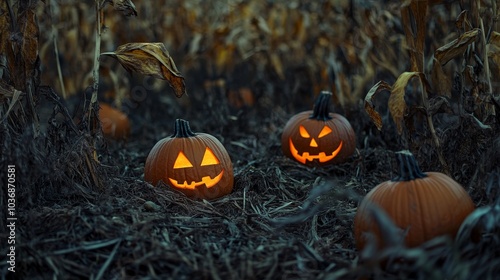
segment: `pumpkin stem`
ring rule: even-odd
[[[185,120],[181,119],[176,119],[175,123],[174,132],[172,136],[172,137],[179,138],[184,138],[196,136],[194,132],[193,133],[189,125],[189,122]]]
[[[427,174],[423,173],[420,169],[416,160],[414,156],[411,152],[407,150],[396,152],[397,159],[400,169],[399,175],[391,180],[394,181],[409,181],[421,178],[427,177]]]
[[[329,110],[330,100],[332,93],[328,91],[322,91],[316,100],[314,105],[313,112],[309,118],[312,119],[321,120],[325,121],[333,118],[329,115]]]

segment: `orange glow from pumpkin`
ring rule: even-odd
[[[224,171],[222,170],[218,175],[213,178],[209,176],[204,176],[200,182],[192,181],[189,183],[186,181],[179,183],[176,179],[168,178],[172,185],[178,188],[190,189],[194,189],[198,186],[205,184],[207,188],[209,188],[217,184],[221,179],[223,175]],[[213,152],[207,147],[206,149],[200,166],[205,166],[219,164],[220,162]],[[173,167],[174,169],[187,168],[193,167],[193,165],[182,151],[180,151],[177,157]]]
[[[185,168],[193,167],[192,163],[190,162],[182,151],[180,151],[175,162],[173,167],[174,169]]]
[[[343,144],[342,140],[339,145],[336,150],[335,150],[329,155],[328,155],[324,152],[320,152],[319,154],[315,155],[310,155],[309,152],[303,152],[301,156],[298,151],[295,147],[292,141],[292,139],[289,139],[290,150],[292,154],[292,155],[295,159],[303,164],[304,164],[308,161],[312,161],[316,159],[321,163],[329,161],[336,157],[341,150],[343,145]]]
[[[207,147],[205,152],[204,155],[201,165],[202,166],[212,165],[219,164],[219,161],[212,151]]]
[[[224,170],[222,170],[216,177],[212,178],[209,176],[204,176],[201,181],[197,182],[193,181],[189,183],[186,181],[182,182],[184,183],[179,183],[178,181],[171,178],[169,178],[170,183],[176,188],[191,189],[193,190],[198,186],[205,184],[206,187],[209,188],[215,185],[220,181],[223,176],[224,172]]]
[[[318,147],[318,145],[316,141],[313,139],[315,138],[313,138],[310,143],[310,146],[313,147]]]
[[[301,125],[300,124],[299,131],[300,135],[304,138],[310,138],[310,136],[306,129]]]
[[[332,131],[332,129],[325,125],[321,131],[318,136],[318,139],[323,137],[331,133]],[[304,126],[300,125],[299,130],[299,134],[304,138],[311,138],[310,134],[308,133],[306,128]],[[313,138],[312,138],[310,143],[310,147],[318,147],[318,145],[315,139]]]
[[[320,133],[319,132],[318,138],[321,138],[331,133],[332,131],[332,129],[330,127],[326,126],[324,126]]]

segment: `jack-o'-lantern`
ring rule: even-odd
[[[210,199],[214,199],[228,194],[232,191],[234,178],[232,164],[231,160],[225,148],[216,138],[211,135],[203,133],[193,133],[187,121],[178,118],[175,122],[174,134],[157,142],[150,152],[146,160],[144,177],[146,181],[156,186],[161,181],[191,198]]]
[[[329,112],[331,92],[324,91],[318,96],[313,110],[302,112],[295,115],[288,121],[284,128],[281,140],[283,153],[288,157],[307,165],[317,165],[321,166],[345,162],[355,152],[356,141],[354,131],[346,118],[338,114]]]
[[[461,185],[443,173],[435,172],[422,172],[419,167],[413,155],[408,151],[397,152],[397,158],[400,170],[399,174],[396,178],[379,184],[366,195],[358,207],[354,222],[354,233],[357,247],[360,251],[365,247],[367,240],[367,234],[373,234],[377,247],[381,248],[386,246],[379,226],[372,217],[370,210],[370,204],[374,204],[384,211],[404,235],[404,241],[407,247],[415,247],[438,236],[446,235],[454,237],[465,218],[476,208],[470,197]]]

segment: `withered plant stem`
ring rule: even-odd
[[[93,116],[92,111],[95,106],[94,106],[97,101],[98,94],[99,76],[99,70],[100,64],[99,59],[100,55],[101,35],[101,15],[102,5],[100,4],[100,0],[95,0],[96,18],[96,27],[95,46],[94,63],[94,67],[92,72],[93,80],[92,91],[92,95],[90,105],[88,109],[88,121],[89,125],[93,125],[94,122],[91,121]],[[96,128],[91,128],[91,130]]]
[[[484,27],[483,19],[481,16],[479,17],[480,23],[481,33],[481,37],[483,45],[483,50],[484,60],[483,65],[484,63],[484,70],[486,77],[485,76],[488,86],[488,92],[489,94],[493,94],[493,92],[490,73],[489,62],[487,47],[487,43],[486,36],[487,32]],[[486,104],[487,115],[495,115],[495,108],[492,104],[488,104],[487,106]],[[481,3],[481,1],[478,1],[478,9],[480,9]],[[495,17],[496,19],[496,11],[493,12]],[[493,4],[494,9],[495,8],[496,4]],[[491,1],[494,2],[496,1]]]
[[[433,124],[431,112],[430,114],[429,109],[429,103],[428,98],[427,91],[423,84],[421,85],[422,91],[422,100],[426,113],[427,122],[432,136],[437,153],[439,160],[441,163],[443,167],[443,172],[447,175],[451,175],[448,164],[446,162],[442,153],[439,138],[437,137],[435,129]],[[423,82],[420,79],[421,83]]]
[[[66,94],[64,82],[62,75],[61,66],[60,64],[59,53],[57,42],[57,30],[53,23],[52,24],[52,37],[54,45],[54,49],[56,61],[57,71],[62,93],[64,99],[66,99],[67,95]],[[54,0],[52,0],[49,7],[51,18],[53,18],[52,9],[54,5]]]

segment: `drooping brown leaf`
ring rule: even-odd
[[[419,77],[422,86],[422,90],[428,90],[428,83],[426,79],[424,74],[420,72],[403,72],[398,78],[394,84],[392,88],[391,94],[388,103],[390,112],[397,127],[398,133],[401,134],[403,129],[402,125],[404,120],[404,116],[407,106],[404,98],[405,96],[405,89],[410,80],[414,77]]]
[[[372,87],[369,91],[365,97],[364,104],[365,110],[371,119],[372,121],[376,126],[378,130],[381,130],[382,126],[382,120],[380,115],[375,109],[372,101],[375,95],[384,90],[386,90],[390,91],[392,88],[387,82],[383,81],[380,81]]]
[[[500,33],[495,31],[494,30],[491,34],[490,40],[488,44],[487,45],[487,54],[489,58],[493,61],[496,67],[495,70],[497,70],[497,75],[500,75],[500,72],[498,72],[498,69],[500,69]]]
[[[422,72],[423,68],[424,46],[426,30],[426,17],[428,4],[426,0],[414,0],[410,1],[407,1],[402,4],[401,13],[402,21],[406,37],[407,45],[410,53],[411,71]]]
[[[126,16],[130,16],[132,15],[137,16],[138,14],[135,7],[134,3],[130,0],[108,0],[114,8],[114,10],[121,12],[122,14]]]
[[[466,25],[468,22],[467,20],[468,10],[463,10],[459,15],[456,20],[455,23],[456,28],[460,30],[465,29]]]
[[[450,78],[444,72],[441,65],[437,59],[433,58],[433,66],[431,74],[431,80],[433,87],[437,94],[449,97],[451,97],[451,86],[452,86]]]
[[[463,54],[467,47],[477,39],[480,33],[480,29],[477,28],[470,31],[468,31],[461,35],[456,39],[449,43],[437,49],[434,55],[441,65],[445,65],[448,61],[454,58]]]
[[[103,53],[100,55],[109,55],[115,57],[126,70],[152,76],[159,79],[163,79],[168,81],[170,86],[174,89],[175,95],[179,97],[186,93],[184,78],[178,70],[173,60],[166,49],[163,43],[128,43],[118,47],[116,51]]]

